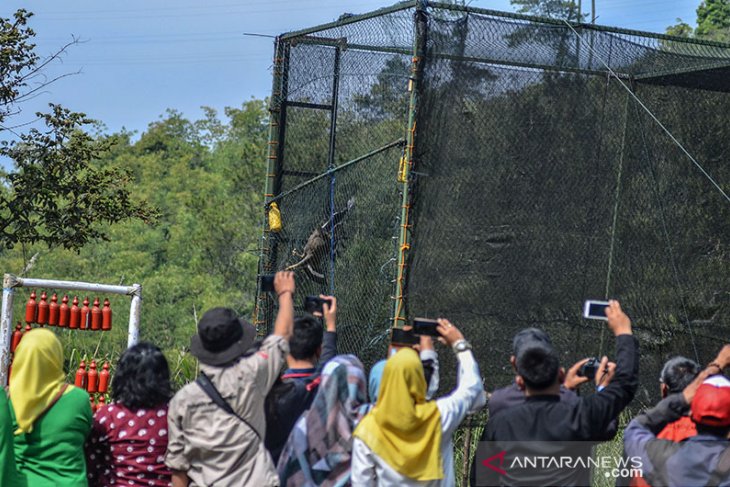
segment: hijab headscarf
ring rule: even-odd
[[[385,360],[379,360],[371,369],[368,378],[368,395],[370,402],[361,406],[360,409],[360,416],[364,417],[367,413],[371,411],[377,401],[384,368],[387,361]]]
[[[15,351],[9,383],[9,395],[18,426],[15,434],[32,433],[34,423],[53,403],[65,385],[65,376],[63,370],[63,351],[61,343],[53,332],[45,329],[35,329],[26,333]],[[64,394],[70,391],[72,387],[67,387]]]
[[[435,401],[425,401],[427,387],[422,365],[417,353],[409,348],[403,348],[388,360],[385,366],[377,402],[374,408],[365,416],[356,429],[354,435],[365,443],[369,448],[392,468],[402,475],[415,480],[424,481],[443,479],[443,463],[441,455],[441,417]]]
[[[278,470],[282,486],[336,486],[349,484],[352,444],[352,432],[360,418],[359,407],[367,401],[365,373],[361,362],[353,355],[340,355],[327,362],[321,374],[322,379],[311,407],[297,422],[284,447],[278,463]]]

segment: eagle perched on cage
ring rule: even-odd
[[[338,242],[342,239],[342,227],[345,217],[354,206],[355,202],[355,198],[353,197],[348,200],[346,207],[340,211],[336,212],[324,223],[313,230],[309,236],[302,252],[298,252],[293,249],[293,254],[300,259],[298,262],[287,267],[286,270],[295,270],[303,267],[314,281],[321,283],[325,282],[325,269],[327,258],[330,255],[332,243],[336,251]]]

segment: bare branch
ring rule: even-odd
[[[60,58],[61,55],[66,53],[66,52],[70,46],[82,43],[79,39],[72,35],[73,40],[69,42],[60,48],[55,52],[46,58],[20,79],[26,81],[27,80],[33,77],[33,76],[55,60]]]
[[[39,256],[39,252],[36,252],[30,259],[27,263],[24,268],[19,274],[19,276],[25,276],[34,266]]]
[[[57,76],[49,81],[43,83],[37,87],[27,92],[20,95],[16,98],[16,102],[21,102],[29,100],[29,96],[34,93],[45,88],[58,80],[66,77],[80,74],[82,70],[77,70],[79,71],[67,73]],[[38,94],[42,94],[42,92]]]

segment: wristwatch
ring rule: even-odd
[[[455,353],[459,353],[473,349],[470,343],[464,339],[462,339],[453,344],[452,348]]]

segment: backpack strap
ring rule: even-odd
[[[261,437],[258,431],[247,421],[233,410],[229,403],[223,398],[211,380],[205,373],[201,372],[196,381],[196,382],[206,394],[210,397],[213,402],[227,413],[236,417],[250,429],[254,432],[259,441],[261,441]]]

